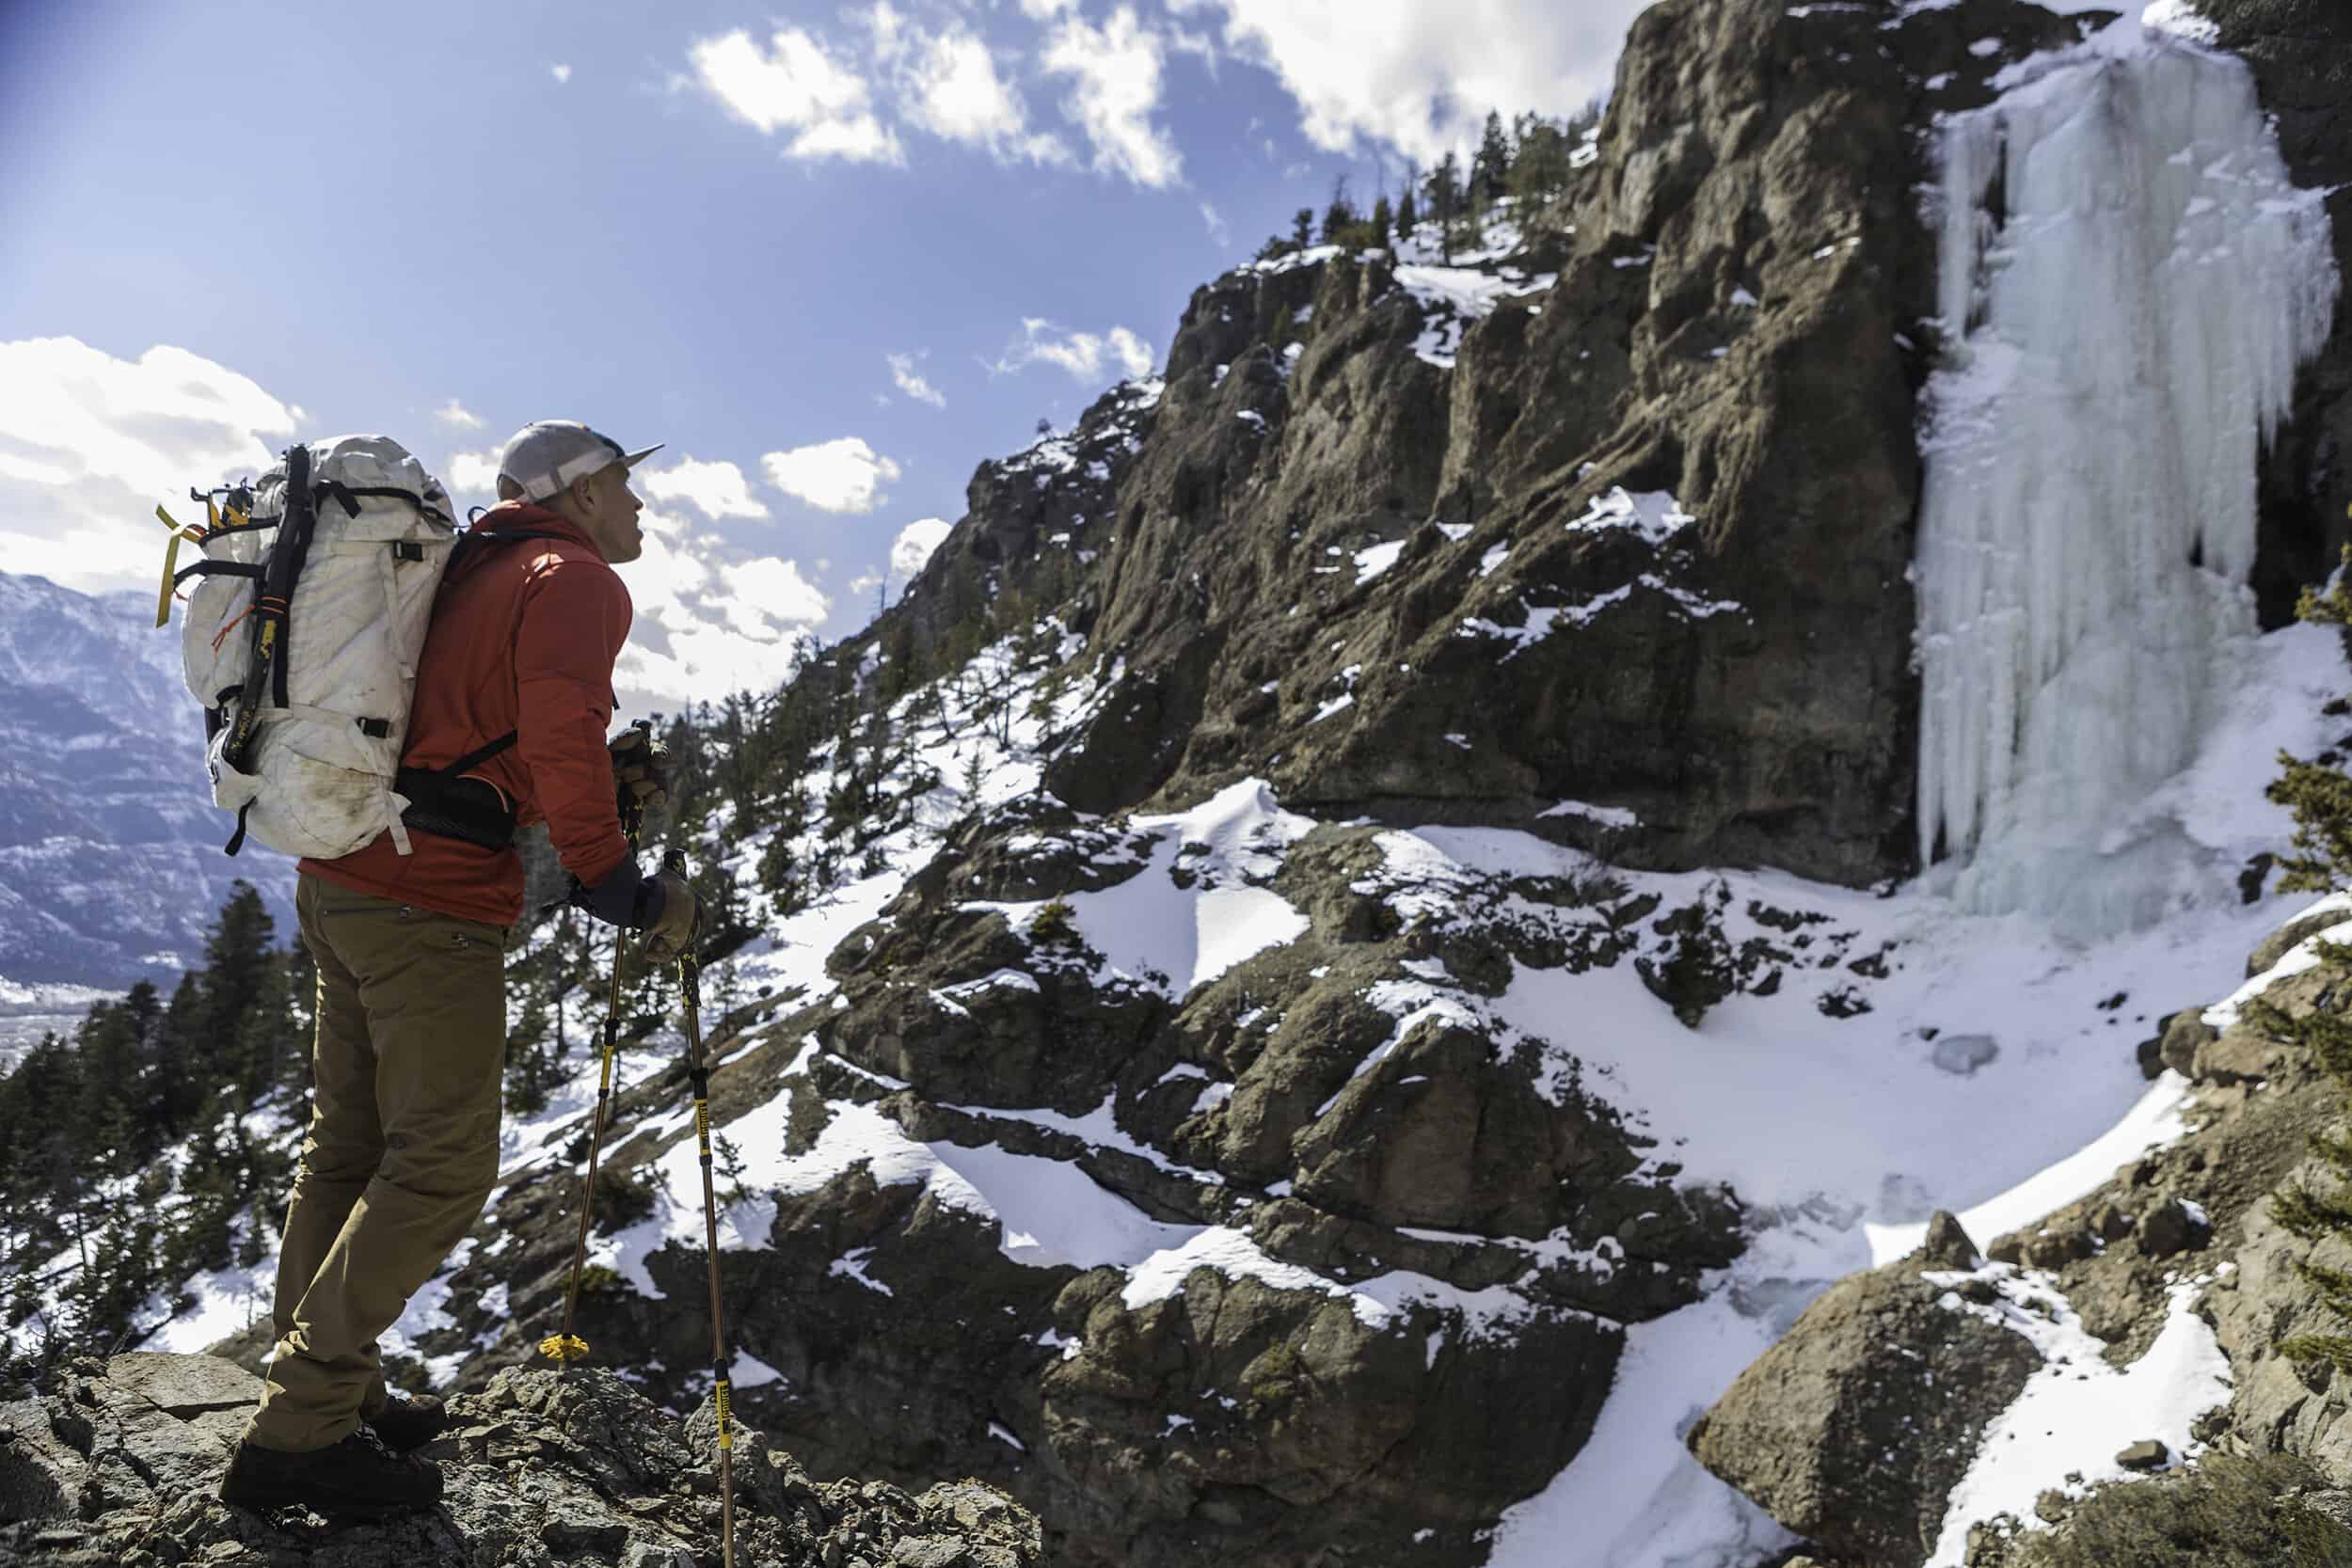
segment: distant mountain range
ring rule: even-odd
[[[211,805],[200,752],[201,719],[181,678],[179,624],[155,629],[151,596],[134,591],[92,597],[39,578],[0,573],[0,1012],[18,1015],[86,1000],[71,987],[118,991],[142,976],[166,982],[200,957],[205,932],[237,878],[252,881],[269,898],[282,940],[292,934],[293,865],[287,858],[250,845],[235,859],[220,853],[232,824]]]

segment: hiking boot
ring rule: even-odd
[[[397,1453],[406,1453],[431,1442],[450,1427],[452,1421],[442,1399],[427,1396],[415,1398],[392,1398],[382,1411],[365,1420],[384,1447]]]
[[[312,1451],[291,1453],[262,1448],[249,1441],[240,1441],[218,1491],[223,1502],[262,1513],[298,1504],[331,1518],[370,1518],[435,1506],[442,1493],[442,1479],[437,1467],[425,1461],[393,1453],[357,1431],[336,1443]]]

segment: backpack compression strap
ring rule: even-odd
[[[469,770],[515,747],[519,733],[512,730],[438,768],[400,768],[394,782],[394,790],[410,802],[401,816],[406,828],[454,838],[486,848],[504,849],[512,844],[516,814],[502,793],[485,781],[464,778]]]
[[[373,498],[403,500],[425,515],[448,527],[454,528],[454,520],[417,494],[396,487],[349,486],[339,481],[323,481],[312,486],[313,500],[333,499],[342,504],[351,517],[358,517],[360,512],[359,499]]]

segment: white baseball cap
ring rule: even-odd
[[[632,451],[583,423],[564,420],[542,420],[528,424],[511,437],[501,452],[499,467],[500,492],[503,499],[510,483],[523,499],[538,502],[552,497],[577,480],[616,463],[630,467],[660,449],[663,442]]]

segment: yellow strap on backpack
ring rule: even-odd
[[[171,531],[168,538],[160,584],[156,626],[159,630],[168,625],[170,605],[172,601],[177,555],[182,539],[189,535],[159,503],[155,514]]]

